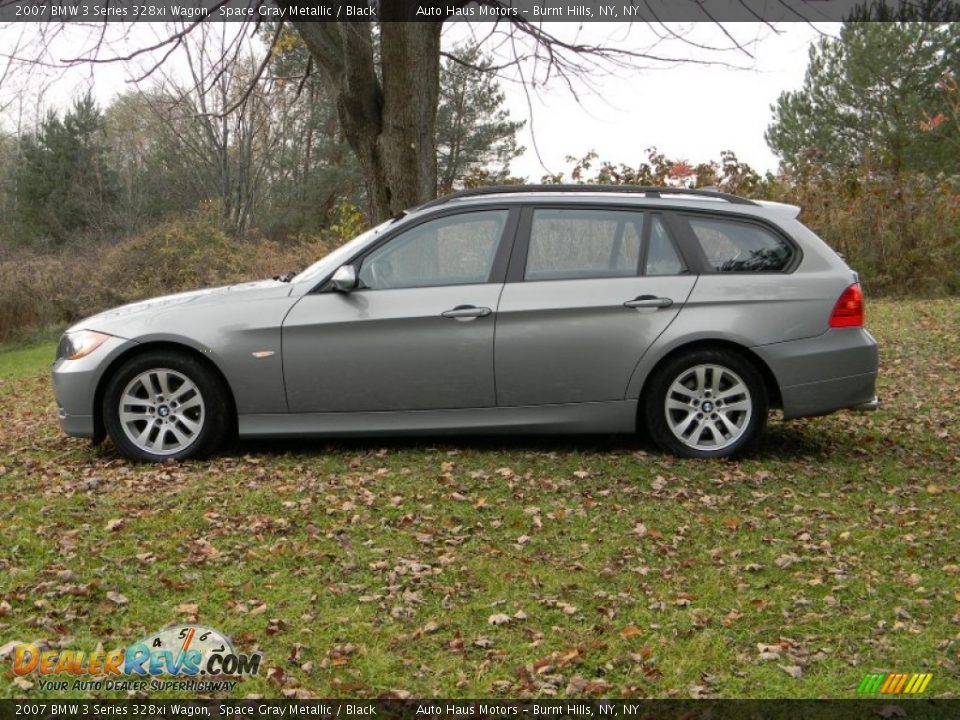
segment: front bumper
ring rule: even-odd
[[[88,356],[75,360],[58,359],[53,363],[52,378],[55,396],[58,407],[58,420],[64,433],[74,437],[92,438],[96,437],[96,394],[98,386],[104,374],[114,359],[136,344],[132,341],[116,337],[111,337]]]
[[[58,421],[63,432],[68,436],[84,438],[93,438],[95,435],[95,420],[93,415],[69,415],[62,407],[58,407]]]
[[[876,391],[876,383],[878,368],[878,346],[872,335],[863,328],[830,329],[818,337],[754,347],[754,351],[767,363],[779,385],[785,419],[822,415],[846,408],[870,410],[879,407]]]

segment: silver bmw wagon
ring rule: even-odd
[[[78,322],[63,335],[52,372],[61,425],[66,434],[100,440],[109,435],[119,452],[132,460],[153,461],[210,454],[229,433],[249,438],[488,433],[630,433],[644,428],[661,448],[682,456],[704,458],[742,454],[762,435],[770,408],[780,408],[785,419],[826,414],[841,409],[876,410],[877,342],[863,326],[863,301],[857,273],[798,219],[800,208],[709,191],[576,185],[495,187],[464,191],[433,201],[371,229],[295,276],[161,297],[110,310]]]

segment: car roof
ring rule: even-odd
[[[752,215],[761,217],[796,218],[801,210],[798,206],[762,200],[753,200],[708,189],[699,190],[678,188],[626,186],[599,186],[583,185],[531,186],[518,185],[480,188],[460,192],[431,201],[413,210],[410,215],[420,215],[425,212],[442,208],[478,207],[494,204],[501,206],[506,204],[543,203],[584,206],[606,204],[631,205],[648,208],[694,209]]]

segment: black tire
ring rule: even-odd
[[[156,462],[206,457],[218,447],[231,427],[232,406],[222,379],[201,360],[185,353],[154,351],[137,355],[121,366],[109,380],[104,392],[102,410],[106,430],[120,454],[131,460],[141,462]],[[121,418],[121,398],[135,381],[134,397],[143,397],[143,404],[124,402],[125,423]],[[151,396],[160,386],[154,378],[160,375],[167,379],[172,397]],[[132,433],[150,432],[140,444],[129,436],[125,426]],[[184,396],[179,417],[177,399]],[[147,425],[155,424],[155,429],[147,431]],[[143,417],[136,420],[128,420],[134,415]],[[154,450],[149,449],[151,435]],[[200,399],[199,405],[194,401],[197,395]],[[147,390],[148,383],[155,391]]]
[[[739,455],[752,448],[765,428],[768,412],[768,394],[764,380],[754,363],[737,352],[721,348],[707,348],[677,355],[658,368],[651,377],[642,410],[644,423],[655,443],[666,451],[682,457],[697,458],[729,457]],[[697,390],[697,368],[704,368],[705,389]],[[690,407],[667,410],[668,394],[675,403],[687,403]],[[723,388],[719,392],[711,387],[715,376],[720,377],[717,387]],[[734,379],[741,381],[747,391],[740,393]],[[679,387],[675,383],[683,385],[683,393],[671,389]],[[684,440],[671,426],[681,433],[690,433]],[[729,393],[730,401],[716,399],[725,397],[724,392]],[[712,442],[716,447],[707,447]]]

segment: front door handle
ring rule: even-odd
[[[634,299],[625,302],[624,306],[630,308],[665,308],[673,305],[673,300],[665,297],[657,297],[653,295],[641,295]]]
[[[452,309],[441,313],[442,317],[454,319],[461,321],[469,320],[490,315],[493,311],[487,307],[479,307],[471,305],[460,305]]]

